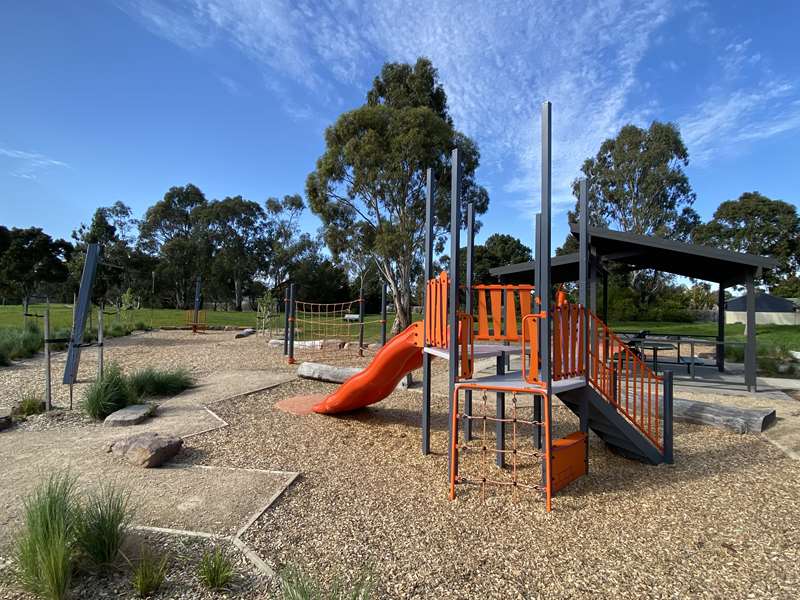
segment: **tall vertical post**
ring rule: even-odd
[[[427,283],[432,278],[433,262],[433,228],[435,185],[433,170],[429,168],[426,175],[425,236],[425,253],[424,266],[425,292],[423,312],[425,323],[424,331],[427,330],[427,311],[429,299],[427,295]],[[431,397],[431,368],[432,356],[423,350],[423,373],[422,392],[423,396],[421,422],[422,436],[422,454],[427,455],[430,451],[430,419]],[[427,338],[422,345],[427,346]]]
[[[664,389],[663,400],[664,404],[663,409],[663,416],[664,420],[663,427],[663,444],[664,461],[669,464],[672,464],[674,460],[673,439],[673,372],[668,370],[663,373],[663,383]]]
[[[754,277],[753,273],[748,273],[745,280],[746,292],[746,337],[745,360],[745,381],[749,391],[757,391],[757,363],[756,332],[756,303],[754,281]]]
[[[497,450],[496,455],[496,465],[502,469],[505,464],[505,436],[506,432],[505,415],[505,392],[495,392],[496,400],[496,446]],[[501,294],[501,313],[503,316],[501,320],[501,335],[505,335],[507,325],[505,317],[506,311],[506,294]],[[496,375],[504,375],[506,371],[506,365],[504,353],[496,357]]]
[[[454,463],[453,448],[457,433],[453,426],[453,419],[456,403],[455,387],[459,370],[459,321],[458,321],[460,285],[459,279],[460,225],[461,169],[459,151],[457,147],[452,151],[451,164],[451,209],[450,232],[450,270],[449,313],[448,317],[450,329],[449,342],[449,409],[448,472],[453,472],[458,466]]]
[[[466,255],[466,265],[465,280],[464,284],[466,293],[465,304],[465,311],[467,315],[472,315],[473,305],[472,289],[473,279],[474,243],[474,229],[475,225],[474,212],[474,206],[471,201],[467,206],[467,232]],[[464,434],[466,440],[472,440],[472,421],[468,417],[472,415],[472,390],[465,390],[464,395]]]
[[[289,287],[289,302],[288,306],[289,316],[288,318],[289,322],[288,349],[288,364],[295,364],[294,353],[295,323],[295,305],[296,307],[295,298],[295,283],[291,283]]]
[[[384,281],[381,286],[381,345],[385,346],[387,339],[387,307],[386,309],[387,301],[386,295],[387,290],[387,286]]]
[[[724,372],[725,350],[724,342],[725,340],[725,288],[721,282],[718,288],[718,297],[717,301],[718,305],[716,349],[715,351],[716,365],[719,372]],[[694,364],[694,357],[692,357],[692,364]]]
[[[547,316],[542,320],[541,327],[543,340],[541,362],[541,368],[546,388],[546,395],[543,401],[545,428],[544,434],[545,454],[543,481],[546,492],[546,508],[549,512],[551,505],[551,486],[550,457],[552,430],[551,423],[552,406],[551,401],[552,388],[551,355],[551,341],[550,332],[551,328],[550,309],[551,273],[551,178],[552,104],[547,101],[542,104],[541,185],[541,248],[540,252],[541,310]]]
[[[365,303],[363,291],[363,285],[360,290],[359,305],[359,348],[358,352],[359,356],[363,356],[364,340],[364,323]]]
[[[286,286],[284,293],[284,323],[283,354],[284,356],[288,355],[289,340],[290,298],[289,286]]]
[[[535,298],[541,300],[541,213],[540,211],[535,217],[535,230],[534,257],[535,261],[534,286]],[[542,402],[540,396],[535,395],[533,399],[534,413],[534,421],[541,424],[542,418]],[[534,445],[536,449],[542,449],[542,428],[540,424],[536,424],[533,429]],[[540,336],[536,343],[540,353],[542,346],[542,328],[540,327],[538,332]],[[534,310],[538,311],[541,307],[534,304]]]
[[[608,323],[608,272],[604,269],[601,270],[602,286],[603,299],[602,302],[602,318],[604,323]]]
[[[43,320],[44,336],[45,370],[45,391],[44,398],[46,411],[50,411],[52,407],[51,369],[50,329],[50,306],[48,297],[46,303]]]
[[[98,358],[98,380],[103,378],[104,364],[104,305],[102,300],[98,306],[98,330],[97,334]]]
[[[579,184],[579,299],[580,309],[583,313],[582,325],[580,334],[582,338],[582,360],[585,370],[584,376],[587,386],[590,379],[588,346],[590,342],[589,335],[589,314],[587,309],[588,293],[589,224],[587,178],[581,178]],[[589,399],[588,394],[584,394],[580,404],[579,425],[580,431],[588,434],[589,426]],[[586,444],[585,464],[588,472],[588,444]]]
[[[200,302],[201,292],[201,277],[199,274],[196,279],[195,292],[194,302],[193,319],[193,324],[192,328],[194,334],[195,332],[196,334],[199,321]]]

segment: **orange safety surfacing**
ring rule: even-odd
[[[275,408],[284,412],[300,416],[305,416],[313,413],[313,407],[325,399],[325,394],[314,394],[310,395],[305,395],[289,397],[275,403]]]

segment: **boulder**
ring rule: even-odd
[[[153,432],[143,432],[107,444],[105,451],[124,458],[136,466],[151,468],[159,466],[179,453],[184,441],[178,436]]]
[[[256,333],[256,330],[252,328],[247,328],[235,334],[235,339],[239,339],[242,338],[247,337]]]
[[[12,424],[12,413],[10,409],[0,409],[0,430],[8,429]]]
[[[135,404],[116,411],[108,416],[104,421],[104,426],[130,426],[139,424],[154,414],[155,411],[153,406],[148,404]]]
[[[271,347],[282,348],[284,343],[284,339],[272,339],[268,341],[268,346]]]

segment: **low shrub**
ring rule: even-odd
[[[376,582],[374,574],[371,568],[364,569],[350,586],[339,580],[335,581],[329,589],[325,589],[321,584],[295,567],[289,566],[280,573],[280,581],[283,600],[369,600],[375,593]]]
[[[133,330],[140,331],[150,331],[151,327],[144,322],[142,321],[138,321],[133,325]]]
[[[159,589],[165,579],[167,568],[167,557],[165,556],[158,558],[148,550],[143,547],[139,560],[134,567],[132,581],[134,589],[140,597],[146,597]]]
[[[0,366],[11,366],[11,361],[7,348],[0,346]]]
[[[160,397],[173,396],[193,386],[193,379],[190,373],[184,369],[161,370],[149,367],[137,371],[128,377],[129,385],[134,394],[139,398],[148,397]]]
[[[208,588],[216,590],[223,589],[231,579],[233,575],[233,567],[229,558],[224,554],[220,548],[216,548],[211,552],[207,552],[203,554],[198,568],[200,581]]]
[[[44,410],[42,399],[38,393],[28,390],[23,393],[15,411],[19,416],[26,417],[42,413]]]
[[[23,327],[12,327],[0,329],[0,354],[3,354],[6,358],[5,362],[8,363],[10,359],[15,359],[31,357],[43,347],[43,339],[41,331],[34,322],[30,321]]]
[[[22,587],[35,595],[51,600],[60,600],[67,595],[72,573],[72,543],[74,534],[75,478],[65,472],[53,474],[24,501],[24,526],[16,545],[16,554],[18,566],[17,576]]]
[[[131,516],[129,508],[129,494],[111,484],[106,484],[90,494],[84,503],[77,508],[75,523],[76,546],[96,567],[105,567],[111,565],[117,558],[130,524]]]
[[[110,338],[126,336],[130,334],[132,330],[124,324],[120,323],[114,323],[111,327],[104,331],[105,336]]]
[[[106,368],[102,377],[91,384],[87,390],[82,402],[83,409],[91,417],[98,420],[103,419],[117,410],[136,402],[136,395],[132,390],[127,379],[116,364],[111,363]]]

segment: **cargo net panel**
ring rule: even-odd
[[[366,366],[370,358],[378,349],[376,332],[380,332],[381,318],[366,319],[362,323],[359,319],[360,300],[357,299],[339,303],[316,303],[301,301],[295,301],[294,359],[298,362],[307,361],[341,365]]]
[[[534,399],[538,397],[545,401],[542,393],[505,392],[505,415],[498,415],[496,411],[496,391],[472,390],[473,398],[471,415],[466,414],[463,403],[463,394],[468,390],[462,389],[461,410],[456,416],[459,427],[456,457],[457,469],[455,480],[459,496],[469,497],[469,490],[477,491],[481,499],[508,494],[514,502],[525,495],[540,499],[545,492],[542,482],[543,462],[546,458],[543,431],[541,448],[537,448],[536,437],[539,426],[544,426],[544,419],[535,414]],[[504,426],[503,444],[499,446],[497,430],[500,423]],[[497,466],[496,459],[500,453],[503,457],[504,467]],[[467,434],[471,424],[471,435],[469,440]]]

